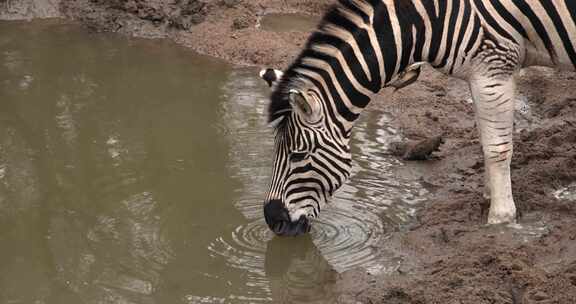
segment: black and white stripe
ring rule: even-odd
[[[511,222],[515,221],[515,208],[511,193],[509,167],[512,150],[513,105],[515,94],[514,74],[524,65],[554,65],[573,70],[576,65],[576,1],[569,0],[340,0],[324,17],[317,29],[311,36],[301,53],[276,84],[269,108],[269,120],[277,122],[274,172],[265,204],[266,219],[271,228],[279,234],[296,234],[309,228],[308,218],[317,216],[334,191],[340,187],[349,176],[351,167],[349,143],[351,130],[356,120],[375,94],[384,86],[404,87],[417,79],[421,64],[426,63],[443,72],[469,81],[475,103],[475,110],[485,157],[487,194],[493,199],[489,217],[489,223]],[[295,223],[307,227],[300,230]]]

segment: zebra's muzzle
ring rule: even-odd
[[[287,209],[285,208],[280,200],[274,200],[265,204],[264,210],[265,220],[269,227],[276,235],[283,236],[295,236],[309,232],[311,227],[309,220],[305,215],[301,216],[298,221],[292,222]]]

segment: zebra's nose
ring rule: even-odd
[[[311,227],[309,220],[305,216],[301,216],[298,221],[294,222],[291,221],[288,211],[284,206],[281,200],[273,200],[265,204],[264,211],[265,221],[271,230],[276,234],[280,236],[295,236],[309,232]]]

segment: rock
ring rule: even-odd
[[[439,118],[431,113],[432,112],[427,111],[425,114],[426,117],[436,122],[437,120],[438,122]]]
[[[436,136],[423,140],[419,141],[407,142],[395,142],[390,144],[389,150],[391,154],[401,157],[405,160],[425,160],[429,159],[432,153],[439,150],[440,145],[444,142],[442,136]]]
[[[532,294],[531,298],[536,301],[542,301],[548,299],[549,297],[546,293],[539,291],[538,291],[533,294]]]
[[[240,30],[246,28],[248,28],[250,25],[250,20],[247,18],[243,18],[239,17],[241,18],[235,18],[233,22],[232,27],[235,30]]]
[[[388,149],[390,153],[391,154],[395,156],[402,157],[403,157],[405,152],[406,152],[408,143],[404,142],[393,142],[389,145]]]

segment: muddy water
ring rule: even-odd
[[[0,303],[307,303],[332,303],[335,295],[335,279],[338,272],[361,266],[372,272],[394,271],[401,260],[396,253],[374,248],[391,231],[408,222],[426,193],[415,181],[419,167],[405,167],[384,153],[387,144],[400,136],[389,126],[392,116],[374,109],[365,114],[354,134],[355,167],[352,179],[342,190],[314,226],[311,235],[297,238],[274,238],[262,219],[261,203],[271,168],[272,134],[264,123],[267,89],[252,69],[237,69],[216,60],[199,56],[166,42],[131,40],[106,34],[89,33],[75,27],[54,22],[0,23]]]

